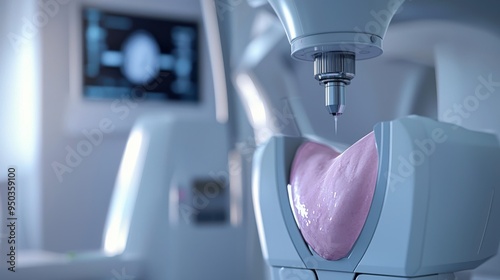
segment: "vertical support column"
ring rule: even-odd
[[[435,55],[438,101],[438,117],[440,121],[452,123],[474,130],[489,131],[500,135],[500,110],[500,66],[498,62],[500,58],[500,39],[485,33],[476,35],[472,43],[458,44],[447,43],[438,45],[435,50]]]

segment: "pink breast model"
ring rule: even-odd
[[[375,139],[373,132],[361,139],[341,154],[329,147],[318,143],[308,142],[301,145],[296,154],[293,162],[290,179],[292,208],[297,222],[304,239],[321,257],[330,260],[337,260],[347,256],[357,239],[365,223],[372,201],[376,183],[378,168],[378,157]]]

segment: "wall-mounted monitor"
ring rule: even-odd
[[[114,12],[85,6],[82,10],[82,51],[82,70],[83,94],[86,99],[140,98],[147,100],[173,100],[191,102],[199,102],[199,28],[197,22],[174,19],[147,17],[136,15]]]

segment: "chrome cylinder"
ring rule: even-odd
[[[342,82],[329,82],[325,84],[325,105],[329,113],[335,116],[343,114],[345,106],[345,89],[346,85]]]
[[[314,76],[325,88],[325,105],[329,113],[333,115],[342,115],[345,108],[345,88],[355,76],[355,54],[351,52],[325,52],[316,56],[314,60]]]

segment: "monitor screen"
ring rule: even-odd
[[[142,100],[173,100],[191,102],[197,102],[199,98],[199,87],[198,54],[199,36],[198,23],[194,21],[175,20],[171,19],[147,17],[107,11],[95,8],[86,7],[82,9],[83,45],[83,93],[86,98],[97,99],[138,98]]]

